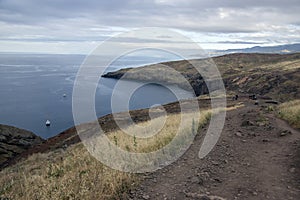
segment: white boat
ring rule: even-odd
[[[50,120],[46,120],[46,124],[45,122],[46,126],[50,126],[51,123]]]
[[[66,97],[68,95],[64,94],[63,93],[63,97]]]

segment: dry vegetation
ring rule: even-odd
[[[135,175],[114,170],[107,167],[90,155],[81,143],[71,146],[65,150],[60,149],[47,153],[39,154],[35,154],[25,160],[20,162],[13,166],[3,169],[0,173],[0,198],[15,199],[118,199],[122,199],[126,192],[138,182],[138,177]],[[153,137],[143,139],[129,136],[120,131],[116,131],[108,134],[110,139],[122,148],[128,151],[141,152],[147,152],[154,151],[169,143],[175,135],[181,120],[180,114],[168,115],[165,125],[161,131]],[[189,134],[192,132],[197,132],[197,128],[206,124],[210,117],[211,112],[207,111],[201,113],[199,125],[194,124],[194,113],[185,114],[184,118],[188,119],[184,125],[184,134]],[[157,118],[152,121],[154,127],[161,119]],[[150,122],[144,122],[139,125],[146,126]],[[127,131],[134,131],[133,127],[128,127]]]
[[[163,147],[169,143],[175,136],[178,132],[180,123],[181,123],[181,119],[180,114],[173,114],[168,116],[164,125],[160,131],[155,130],[160,126],[162,120],[161,117],[154,119],[150,122],[145,122],[138,124],[144,128],[145,134],[153,133],[154,137],[142,138],[138,137],[129,135],[120,130],[113,132],[109,135],[110,140],[126,151],[145,153],[155,151]],[[198,126],[196,126],[196,121],[197,115],[194,113],[188,113],[183,115],[184,120],[181,129],[183,135],[187,135],[192,132],[196,132],[199,126],[203,126],[207,123],[210,118],[211,112],[209,111],[202,111],[199,121]],[[132,127],[128,127],[127,132],[135,132],[135,128],[133,125]]]
[[[287,102],[286,102],[280,105],[279,107],[279,111],[278,113],[279,117],[285,120],[292,126],[296,128],[300,129],[300,100],[295,100]]]
[[[45,154],[34,154],[26,160],[19,163],[14,166],[5,169],[0,172],[0,197],[11,199],[85,199],[109,199],[113,197],[121,197],[122,193],[128,190],[128,189],[135,180],[134,176],[108,168],[91,156],[81,143],[76,145],[72,146],[65,151],[59,150]]]

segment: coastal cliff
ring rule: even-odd
[[[33,133],[29,131],[11,126],[5,125],[1,125],[0,123],[0,166],[7,161],[15,156],[20,154],[30,148],[36,145],[41,144],[44,140]]]
[[[213,73],[205,82],[200,73],[193,67],[196,65],[204,70],[212,64],[215,64],[220,72],[226,89],[233,92],[238,93],[250,94],[252,93],[265,96],[269,96],[283,101],[287,99],[300,98],[299,85],[298,81],[300,78],[300,70],[299,66],[300,60],[300,53],[280,55],[281,54],[244,54],[233,54],[215,57],[208,59],[203,59],[185,60],[166,62],[135,68],[126,68],[104,74],[101,76],[106,78],[123,79],[146,82],[150,81],[158,83],[170,84],[174,84],[184,89],[190,90],[191,89],[186,82],[181,81],[178,74],[173,72],[176,71],[189,82],[196,96],[204,94],[208,94],[207,84],[214,84],[219,81]],[[166,66],[174,70],[166,70]]]

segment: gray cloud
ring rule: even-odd
[[[208,1],[190,0],[183,1],[175,0],[158,0],[154,1],[138,0],[113,0],[107,1],[91,0],[87,1],[81,0],[42,0],[2,0],[0,3],[0,20],[11,23],[39,24],[46,23],[52,20],[76,19],[87,18],[106,26],[124,26],[128,27],[147,26],[158,26],[182,28],[196,30],[221,32],[256,31],[259,27],[256,25],[260,23],[273,24],[300,24],[299,10],[300,2],[296,0],[285,2],[277,0],[270,1],[266,0],[255,1],[247,0],[240,1],[240,0],[221,1],[215,0]]]
[[[173,28],[185,31],[206,33],[225,34],[234,41],[240,41],[239,44],[251,44],[247,41],[251,41],[260,40],[256,43],[268,43],[276,41],[299,41],[300,37],[300,16],[299,12],[300,4],[299,0],[281,1],[283,0],[226,0],[222,1],[218,0],[213,0],[209,1],[203,0],[115,0],[106,1],[92,0],[87,1],[79,0],[0,0],[0,40],[6,40],[47,41],[77,41],[92,40],[96,41],[105,39],[109,36],[124,30],[139,27],[152,27],[150,26]],[[224,41],[232,41],[225,37]],[[216,41],[220,43],[223,41]]]

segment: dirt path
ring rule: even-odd
[[[300,199],[300,132],[291,128],[283,121],[276,118],[265,110],[262,106],[256,106],[251,102],[245,100],[245,107],[235,110],[227,112],[226,123],[222,135],[218,143],[210,154],[201,160],[198,157],[198,153],[205,130],[201,130],[190,149],[175,163],[151,174],[145,174],[141,186],[129,194],[129,199],[201,199],[205,200],[214,199],[249,199],[253,200],[270,199]]]

